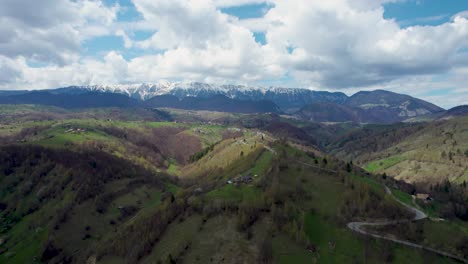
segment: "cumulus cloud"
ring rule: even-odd
[[[8,87],[8,85],[14,84],[17,80],[21,78],[22,74],[22,70],[19,64],[13,60],[7,57],[3,56],[0,55],[0,86],[4,85]]]
[[[267,41],[278,53],[282,53],[282,63],[287,65],[298,78],[308,80],[317,86],[331,88],[344,88],[370,85],[387,82],[403,76],[439,73],[449,70],[459,57],[458,51],[467,46],[468,32],[468,20],[461,17],[455,17],[453,21],[439,26],[429,27],[416,26],[403,29],[394,21],[383,19],[383,7],[362,4],[368,0],[353,1],[337,0],[308,2],[300,0],[278,0],[266,16],[271,25],[266,31]],[[294,50],[288,53],[288,47]]]
[[[16,76],[10,77],[6,76],[6,82],[2,74],[0,74],[0,86],[11,89],[11,83],[20,88],[25,89],[40,89],[62,87],[77,84],[115,83],[116,80],[123,81],[128,77],[128,65],[122,55],[115,52],[108,52],[102,59],[84,58],[78,62],[74,62],[63,66],[57,65],[50,65],[42,67],[29,67],[26,61],[22,58],[11,59],[0,56],[0,73],[9,67],[12,72],[16,72]],[[7,78],[14,78],[13,82]]]
[[[453,16],[452,17],[453,20],[455,17],[461,17],[468,18],[468,10],[466,10],[461,12],[460,12],[456,14]]]
[[[0,55],[12,58],[22,57],[34,61],[64,65],[79,59],[81,42],[85,39],[109,33],[106,28],[115,20],[118,9],[118,5],[111,7],[106,7],[102,2],[94,1],[43,0],[39,1],[17,0],[0,0]]]
[[[213,0],[213,2],[217,7],[221,7],[221,8],[225,7],[242,6],[246,5],[259,4],[270,3],[273,1],[269,0]]]
[[[400,0],[330,0],[326,1],[286,0],[131,0],[143,19],[124,23],[117,20],[119,5],[107,6],[100,1],[70,1],[46,0],[33,2],[25,0],[0,0],[0,73],[0,87],[36,88],[55,87],[74,84],[142,82],[169,79],[243,83],[254,83],[265,80],[281,80],[285,75],[294,78],[284,86],[299,85],[322,89],[340,89],[346,91],[356,89],[387,88],[399,91],[401,84],[431,83],[433,76],[450,74],[451,78],[447,82],[417,87],[421,90],[438,89],[449,82],[458,89],[466,89],[462,81],[458,81],[468,66],[468,20],[465,11],[455,15],[449,22],[436,26],[415,26],[403,28],[394,20],[384,18],[384,3],[396,2]],[[83,40],[110,34],[120,36],[126,49],[136,49],[141,55],[131,59],[124,59],[124,51],[107,52],[105,56],[90,58],[81,54]],[[224,7],[259,3],[266,3],[271,6],[262,18],[240,19],[223,13],[220,8]],[[147,39],[132,39],[138,30],[153,32]],[[253,32],[265,33],[266,44],[256,43]],[[47,62],[46,66],[33,68],[28,66],[30,61]]]
[[[166,51],[159,55],[142,57],[129,62],[140,70],[134,73],[140,75],[148,72],[149,76],[171,78],[193,78],[198,80],[226,78],[230,80],[238,79],[242,81],[250,81],[259,79],[265,76],[278,74],[280,70],[273,60],[274,55],[269,55],[267,50],[255,41],[253,34],[250,30],[235,23],[236,19],[220,12],[212,1],[206,0],[163,0],[159,1],[141,0],[134,1],[137,8],[147,20],[157,25],[157,32],[150,38],[136,44],[143,48],[149,48]]]

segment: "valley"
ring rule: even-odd
[[[445,264],[468,263],[468,0],[136,0],[0,0],[0,264]]]
[[[360,221],[411,219],[414,215],[383,188],[390,187],[397,198],[414,206],[410,193],[423,192],[427,186],[420,181],[409,181],[387,169],[405,160],[387,156],[398,147],[402,157],[410,157],[416,147],[433,141],[427,150],[453,152],[452,147],[463,148],[466,118],[461,117],[438,123],[372,126],[346,123],[326,124],[297,120],[271,113],[230,113],[168,108],[110,107],[70,109],[35,105],[1,105],[0,191],[1,226],[0,261],[7,263],[238,263],[344,263],[381,262],[404,263],[409,259],[414,263],[457,263],[456,259],[359,233],[347,228],[348,223]],[[466,189],[458,189],[461,179],[444,174],[452,185],[446,190],[431,192],[435,200],[427,204],[416,201],[430,218],[423,220],[424,232],[409,223],[407,236],[397,233],[407,227],[382,228],[371,231],[380,234],[394,233],[397,238],[437,248],[461,259],[466,258]],[[455,239],[440,239],[433,226],[440,226]],[[456,164],[467,164],[463,157],[453,155]],[[393,138],[385,139],[384,134],[391,136],[404,135],[399,142]],[[427,135],[435,135],[439,140],[427,139]],[[420,173],[417,179],[431,180]],[[383,158],[390,157],[388,162],[377,162]],[[444,162],[437,156],[432,162]]]

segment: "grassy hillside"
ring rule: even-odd
[[[438,183],[448,180],[454,183],[460,184],[468,180],[468,117],[460,117],[454,119],[423,124],[418,124],[395,126],[381,126],[352,133],[331,147],[336,155],[345,159],[356,161],[363,165],[368,171],[376,173],[385,173],[390,176],[410,182],[417,183],[427,182],[432,183]]]
[[[127,220],[131,215],[158,204],[161,193],[168,189],[170,181],[167,176],[151,173],[124,160],[119,159],[102,152],[86,151],[81,153],[45,148],[37,146],[4,146],[0,151],[1,168],[0,179],[1,222],[0,227],[2,241],[1,248],[3,263],[31,263],[35,255],[37,261],[47,262],[61,252],[66,256],[95,244],[95,240]]]
[[[119,232],[111,247],[105,247],[94,256],[103,263],[121,263],[136,261],[151,263],[171,261],[190,263],[224,262],[235,263],[239,261],[272,263],[309,263],[315,261],[319,263],[339,263],[346,260],[379,262],[385,258],[398,259],[402,255],[423,261],[425,257],[421,252],[361,238],[348,231],[342,223],[353,218],[349,213],[357,209],[363,217],[383,217],[382,212],[377,208],[388,207],[388,212],[394,211],[396,215],[405,214],[389,199],[385,198],[383,189],[369,187],[361,176],[350,176],[324,173],[322,169],[333,168],[338,165],[320,164],[321,170],[311,169],[292,160],[299,160],[315,164],[315,159],[289,147],[278,145],[274,147],[279,156],[273,157],[269,173],[255,178],[249,183],[234,185],[227,184],[226,181],[237,175],[236,169],[244,167],[254,156],[240,158],[227,168],[198,180],[195,186],[175,197],[175,201],[165,205],[166,210],[179,212],[169,215],[169,223],[162,231],[160,226],[146,224],[160,221],[161,214],[155,214],[147,219],[141,218]],[[369,200],[365,198],[353,204],[345,203],[363,195],[369,195],[374,198]],[[305,248],[312,245],[317,248],[317,252],[311,253]],[[144,233],[140,233],[139,228],[146,226]],[[139,239],[140,243],[135,243],[132,239]],[[432,255],[437,262],[442,260]],[[279,160],[290,162],[277,162]]]
[[[109,119],[111,109],[87,109],[74,112],[40,108],[47,117],[56,114],[53,118],[28,119],[37,110],[31,106],[18,106],[8,109],[9,121],[2,122],[0,132],[0,263],[345,263],[436,263],[452,263],[451,260],[426,252],[358,235],[346,227],[347,222],[366,219],[395,219],[408,218],[412,215],[384,191],[383,183],[393,187],[394,181],[369,175],[360,168],[323,154],[311,144],[301,145],[299,138],[305,130],[293,121],[268,123],[261,126],[246,126],[241,124],[258,124],[262,116],[237,116],[236,124],[196,120],[192,122],[145,120],[128,114],[133,110],[114,110],[121,114]],[[460,255],[459,240],[454,243],[444,240],[443,248]],[[427,227],[429,244],[438,236],[432,225]],[[452,225],[448,221],[447,232],[455,232],[463,224]],[[410,202],[406,193],[402,192],[397,195]],[[30,111],[21,118],[21,111]]]

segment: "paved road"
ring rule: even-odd
[[[363,229],[363,227],[368,226],[380,226],[400,224],[408,223],[413,221],[417,221],[425,219],[428,217],[425,213],[417,208],[404,203],[395,197],[387,186],[384,186],[385,192],[391,196],[391,197],[410,211],[414,213],[414,217],[411,219],[407,219],[379,221],[352,222],[348,223],[347,227],[352,230],[363,235],[370,236],[378,239],[382,239],[390,241],[411,247],[420,249],[435,253],[448,258],[464,263],[468,263],[468,260],[459,257],[452,254],[435,249],[424,246],[419,244],[394,238],[384,234],[382,235],[369,232]],[[326,169],[310,164],[300,161],[295,161],[303,165],[314,168],[330,172],[337,172],[335,171]]]
[[[369,236],[380,239],[388,240],[397,243],[402,244],[407,246],[424,250],[432,252],[455,260],[464,263],[468,263],[468,261],[452,254],[418,244],[394,238],[384,234],[382,235],[369,232],[363,229],[363,227],[368,226],[382,226],[400,224],[421,220],[427,218],[427,215],[422,211],[416,208],[406,204],[395,198],[388,187],[384,185],[386,193],[392,196],[392,198],[404,206],[409,210],[414,213],[414,217],[411,219],[403,219],[390,221],[382,221],[360,222],[351,222],[347,224],[348,228],[354,231],[364,235]]]

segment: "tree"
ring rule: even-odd
[[[174,260],[171,254],[169,254],[166,261],[167,264],[176,264],[176,260]]]
[[[385,180],[387,178],[387,174],[385,172],[382,174],[382,178]]]
[[[451,185],[449,181],[447,179],[444,184],[444,192],[448,193],[450,191],[451,187]]]
[[[271,240],[267,238],[266,238],[262,240],[259,245],[259,262],[262,263],[272,263],[273,257],[273,251],[272,247]]]
[[[445,159],[447,156],[446,152],[444,150],[441,154],[441,157]]]

